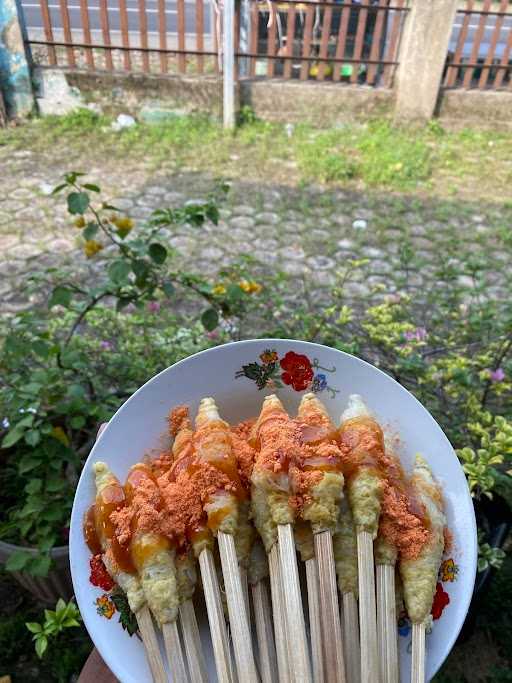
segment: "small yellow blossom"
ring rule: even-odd
[[[108,595],[104,594],[96,599],[97,613],[101,616],[111,619],[116,609],[113,601],[109,599]]]
[[[84,247],[84,252],[88,259],[90,258],[103,249],[103,245],[95,240],[86,240]]]
[[[74,224],[76,228],[81,229],[85,227],[86,223],[85,219],[83,216],[79,216],[74,220]]]
[[[133,229],[134,225],[134,221],[130,218],[125,216],[126,217],[113,217],[112,222],[117,228],[118,234],[122,237],[124,237]]]
[[[52,430],[52,436],[56,439],[58,440],[66,446],[69,446],[70,442],[68,437],[62,427],[58,426],[54,426]]]
[[[250,294],[256,294],[260,293],[263,288],[261,284],[253,281],[249,281],[245,279],[239,282],[239,286],[245,293]]]
[[[216,284],[212,289],[212,293],[216,296],[220,296],[226,293],[226,291],[227,291],[225,286],[221,284]]]

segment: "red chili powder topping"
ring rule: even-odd
[[[260,449],[256,456],[257,467],[269,469],[276,473],[283,472],[288,472],[290,465],[302,459],[303,444],[300,429],[297,423],[284,412],[271,409],[260,421],[257,433]]]
[[[181,405],[172,409],[168,417],[169,430],[172,437],[176,437],[177,434],[181,429],[186,428],[191,429],[191,425],[189,417],[189,406]]]
[[[254,448],[248,442],[255,420],[246,420],[231,428],[231,435],[233,454],[237,461],[238,471],[242,485],[246,491],[250,490],[252,472],[256,453]]]
[[[343,424],[339,431],[339,442],[342,455],[344,473],[348,478],[363,465],[381,470],[385,469],[387,462],[385,456],[383,433],[377,422],[371,418],[365,417],[360,417],[349,420]]]
[[[89,580],[92,585],[99,587],[106,591],[110,591],[114,586],[114,582],[108,573],[100,554],[90,557],[90,569],[91,571]]]

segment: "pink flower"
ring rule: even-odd
[[[505,373],[503,369],[502,368],[498,368],[495,370],[488,370],[489,374],[489,378],[491,382],[495,383],[503,381],[505,378]]]
[[[147,310],[152,313],[157,313],[159,312],[161,307],[159,302],[157,301],[149,301],[147,305]]]
[[[213,340],[217,339],[219,336],[218,331],[216,330],[212,330],[214,331],[206,332],[205,335],[208,339]]]
[[[109,341],[105,340],[100,342],[100,347],[102,350],[109,351],[113,349],[113,344]]]
[[[408,341],[422,341],[426,339],[427,333],[426,329],[422,327],[419,327],[414,330],[406,331],[404,334],[405,339]]]

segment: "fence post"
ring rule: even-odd
[[[224,128],[233,128],[235,124],[235,115],[234,106],[235,102],[234,63],[234,0],[224,0],[223,7],[223,118]]]
[[[22,14],[15,0],[0,0],[0,92],[3,96],[6,105],[7,115],[11,118],[21,118],[30,114],[34,106],[34,99],[30,74],[29,61],[25,48],[21,24],[22,20]]]
[[[395,119],[403,121],[426,122],[431,118],[435,110],[448,50],[450,36],[452,31],[458,0],[412,0],[411,8],[405,21],[399,53],[399,65],[396,73],[394,86],[396,91],[395,110]]]

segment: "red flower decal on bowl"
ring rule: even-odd
[[[314,373],[311,363],[308,358],[304,355],[290,351],[280,360],[280,365],[284,371],[281,375],[281,379],[286,385],[290,385],[297,391],[303,391],[309,386],[313,379]]]
[[[450,599],[448,594],[443,588],[442,584],[438,582],[436,588],[436,593],[435,593],[432,607],[431,614],[434,620],[436,620],[440,618],[445,607],[450,603]]]

